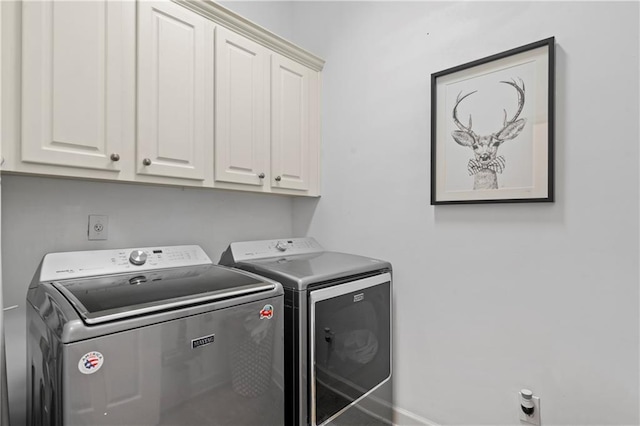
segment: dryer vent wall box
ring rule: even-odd
[[[215,266],[199,246],[173,246],[47,254],[27,291],[27,328],[29,332],[27,345],[28,375],[28,424],[134,425],[181,424],[238,424],[259,426],[284,423],[283,289],[279,283],[244,272]]]
[[[327,251],[313,238],[284,238],[282,239],[231,243],[222,255],[220,263],[253,273],[280,282],[285,289],[285,376],[292,378],[285,389],[287,404],[285,426],[336,424],[390,424],[392,419],[391,358],[391,302],[392,292],[391,263],[384,261],[350,254]]]

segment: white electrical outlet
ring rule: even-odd
[[[528,415],[522,411],[522,408],[520,403],[521,399],[521,395],[518,391],[518,405],[519,417],[522,424],[529,424],[534,425],[541,426],[540,407],[540,398],[536,396],[532,396],[531,400],[534,406],[534,410],[532,414]]]
[[[104,215],[89,215],[88,230],[88,240],[108,240],[108,216]]]

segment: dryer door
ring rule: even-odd
[[[311,425],[322,425],[336,417],[390,378],[391,372],[391,274],[384,274],[310,292],[311,412]]]

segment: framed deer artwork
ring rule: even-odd
[[[432,74],[431,80],[431,205],[474,203],[554,202],[554,58],[555,38],[549,38]]]

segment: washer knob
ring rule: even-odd
[[[129,256],[129,260],[131,264],[139,266],[144,264],[145,263],[147,259],[147,255],[144,251],[138,250],[133,250]]]
[[[276,249],[283,252],[287,250],[288,246],[288,245],[286,242],[282,241],[278,241],[276,244]]]

